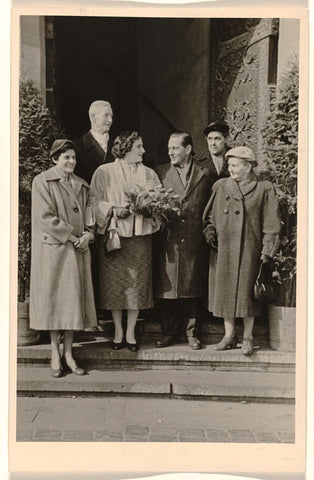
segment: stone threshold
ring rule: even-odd
[[[139,369],[157,369],[198,370],[243,371],[288,372],[293,373],[295,369],[295,354],[275,351],[263,346],[256,345],[254,352],[251,356],[245,356],[240,352],[240,348],[218,352],[214,349],[214,345],[206,345],[200,350],[192,350],[187,344],[183,343],[163,348],[156,348],[154,343],[140,343],[139,352],[133,353],[126,348],[117,351],[111,350],[111,342],[109,338],[100,337],[92,340],[78,342],[74,344],[74,354],[80,364],[85,368],[108,369],[122,369],[126,368]],[[18,347],[17,352],[17,361],[19,365],[47,365],[50,361],[50,344],[45,344],[38,345]]]

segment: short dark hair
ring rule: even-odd
[[[193,141],[191,135],[187,132],[180,131],[176,131],[171,134],[170,137],[180,137],[182,142],[182,144],[185,148],[186,147],[189,145],[191,145],[193,151]]]
[[[137,132],[124,131],[117,136],[115,140],[111,151],[114,157],[117,158],[124,158],[126,154],[132,150],[133,145],[136,140],[141,139],[141,135]]]

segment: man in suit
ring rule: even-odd
[[[90,184],[94,171],[102,164],[112,162],[114,159],[111,153],[112,142],[109,133],[113,118],[113,114],[111,106],[109,102],[102,100],[96,100],[89,106],[89,114],[91,129],[80,138],[74,140],[77,150],[77,161],[75,173]],[[91,257],[92,275],[94,291],[94,295],[98,319],[103,315],[99,308],[98,293],[98,247],[97,242],[90,244]]]
[[[75,140],[74,139],[77,149],[77,163],[75,173],[90,184],[93,173],[101,164],[112,162],[114,160],[111,153],[112,142],[109,133],[113,118],[113,114],[111,106],[109,102],[102,100],[96,100],[89,106],[89,114],[91,129],[80,138]]]
[[[207,158],[207,166],[210,172],[216,175],[217,179],[229,176],[228,167],[228,163],[225,157],[225,153],[231,148],[227,146],[227,141],[229,133],[229,127],[226,122],[220,121],[216,121],[209,123],[203,132],[205,136],[207,143],[209,154]]]
[[[181,215],[173,220],[167,229],[159,234],[156,242],[155,275],[155,296],[159,299],[162,337],[156,344],[157,347],[166,347],[176,342],[180,334],[184,334],[188,344],[192,349],[200,349],[201,345],[197,335],[198,326],[197,317],[200,300],[206,292],[207,287],[208,249],[202,235],[202,215],[211,193],[211,187],[216,178],[215,174],[209,172],[206,164],[208,160],[196,160],[193,151],[192,137],[187,132],[177,132],[170,136],[168,144],[168,152],[170,159],[170,163],[160,165],[155,169],[165,189],[172,188],[180,198]]]

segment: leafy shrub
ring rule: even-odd
[[[31,256],[31,190],[33,178],[42,171],[50,167],[49,153],[52,142],[57,138],[64,138],[64,132],[54,119],[50,112],[45,106],[39,92],[32,81],[28,80],[20,82],[19,97],[19,221],[18,244],[18,301],[23,302],[29,295],[30,266]]]
[[[284,302],[286,306],[295,306],[296,298],[296,263],[297,241],[297,173],[298,151],[298,110],[299,88],[299,72],[298,57],[290,61],[287,70],[280,80],[278,93],[262,133],[263,139],[263,151],[267,166],[266,176],[274,185],[279,199],[283,225],[281,245],[275,260],[280,272],[285,290],[285,298]]]

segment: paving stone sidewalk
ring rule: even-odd
[[[121,398],[58,398],[18,398],[17,407],[17,441],[28,442],[204,442],[227,443],[294,443],[294,405],[242,404],[227,402],[191,401],[141,398]]]

